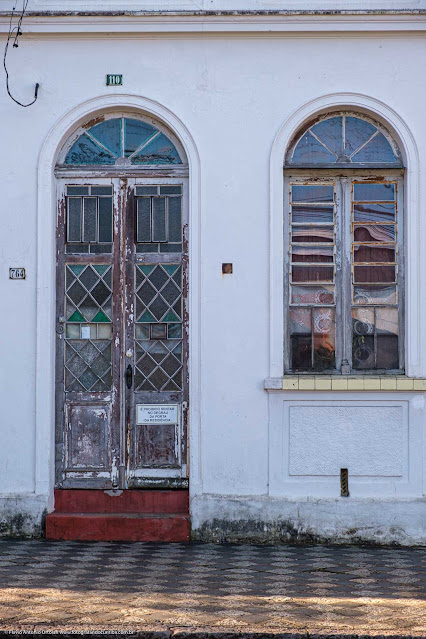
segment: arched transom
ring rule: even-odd
[[[114,117],[95,124],[82,132],[69,149],[64,160],[64,164],[69,166],[84,165],[149,165],[182,164],[182,160],[174,144],[167,135],[151,124],[142,120],[128,117]]]
[[[323,117],[297,135],[296,139],[291,146],[286,158],[286,166],[293,165],[301,167],[311,167],[315,166],[332,167],[341,166],[350,167],[398,167],[402,166],[401,157],[397,146],[388,133],[382,126],[365,117],[349,113],[338,113]]]

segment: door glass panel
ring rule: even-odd
[[[112,364],[111,353],[112,328],[111,303],[112,294],[111,283],[112,266],[108,265],[66,265],[65,343],[65,389],[69,391],[103,391],[110,390],[112,381],[111,368]]]
[[[182,264],[168,264],[136,265],[136,284],[135,299],[136,315],[135,336],[136,340],[135,381],[135,391],[150,391],[182,390],[182,381],[180,373],[183,364],[182,359]]]
[[[67,208],[67,237],[66,252],[71,254],[86,253],[110,253],[112,249],[113,234],[112,213],[113,209],[112,192],[112,186],[68,186],[66,202]]]

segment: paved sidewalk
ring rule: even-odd
[[[225,633],[299,633],[346,635],[426,636],[426,550],[419,549],[313,546],[265,546],[194,544],[96,543],[29,541],[0,541],[0,630],[76,632],[101,631],[151,631],[194,637],[194,631]]]

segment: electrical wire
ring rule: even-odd
[[[22,11],[20,12],[17,25],[13,28],[13,19],[15,15],[16,3],[13,7],[10,18],[9,26],[9,30],[4,52],[3,64],[6,76],[6,87],[8,95],[14,102],[23,107],[28,107],[35,103],[38,97],[39,83],[35,84],[34,98],[30,103],[24,104],[16,99],[11,93],[9,85],[9,74],[6,63],[9,44],[13,38],[13,48],[18,48],[18,39],[20,35],[22,35],[21,25],[28,5],[29,0],[23,0]]]

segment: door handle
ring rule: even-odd
[[[127,367],[126,372],[126,384],[128,389],[131,389],[133,380],[133,371],[132,366],[130,363]]]

